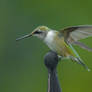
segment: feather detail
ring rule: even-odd
[[[88,67],[88,66],[83,62],[84,61],[79,58],[75,58],[77,57],[70,56],[71,60],[76,62],[84,67],[87,71],[91,71]]]
[[[66,41],[70,43],[83,39],[84,39],[88,37],[92,36],[92,25],[84,25],[80,26],[75,26],[66,28],[60,31],[61,33],[61,35],[62,33],[65,39],[65,41]]]
[[[82,48],[88,51],[92,51],[92,48],[89,47],[83,43],[82,43],[78,41],[72,43],[76,45],[77,45]]]

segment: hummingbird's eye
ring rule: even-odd
[[[35,34],[41,34],[42,32],[43,31],[38,31],[38,30],[33,33]]]

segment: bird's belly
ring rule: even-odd
[[[67,57],[73,55],[73,54],[70,50],[70,49],[66,47],[65,42],[61,41],[62,42],[54,41],[52,42],[48,44],[47,44],[50,49],[55,52],[59,55],[65,57]]]
[[[57,54],[61,56],[65,56],[65,57],[70,55],[71,53],[71,52],[64,40],[64,37],[62,36],[55,35],[57,34],[52,31],[50,31],[45,39],[46,40],[44,40],[47,45],[51,50],[56,52]]]
[[[62,41],[59,42],[59,40],[53,40],[55,39],[51,40],[50,42],[50,40],[47,42],[46,43],[49,48],[53,51],[54,51],[61,56],[65,55],[64,54],[63,52],[64,48],[64,45]],[[63,40],[63,39],[62,38],[62,40]]]
[[[48,47],[52,50],[59,54],[59,55],[63,55],[63,48],[64,48],[63,44],[59,45],[58,42],[54,42],[53,40],[52,44],[49,44]]]
[[[50,42],[52,43],[47,43],[48,46],[51,50],[56,52],[60,49],[62,48],[58,48],[60,47],[54,42]]]

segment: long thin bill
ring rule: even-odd
[[[29,35],[26,35],[16,39],[16,41],[23,40],[21,39],[27,38],[32,36],[32,34],[27,34]]]

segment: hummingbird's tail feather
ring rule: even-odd
[[[78,63],[82,65],[86,70],[91,71],[88,67],[83,61],[78,58],[76,59],[78,59]]]
[[[74,53],[74,56],[70,55],[72,56],[69,56],[71,60],[76,62],[81,65],[88,71],[90,71],[90,70],[86,64],[85,64],[76,51],[70,43],[69,45],[70,47]]]
[[[87,71],[91,71],[88,67],[83,61],[84,60],[79,59],[81,58],[75,57],[71,57],[72,60],[77,62],[79,64],[83,66]]]

